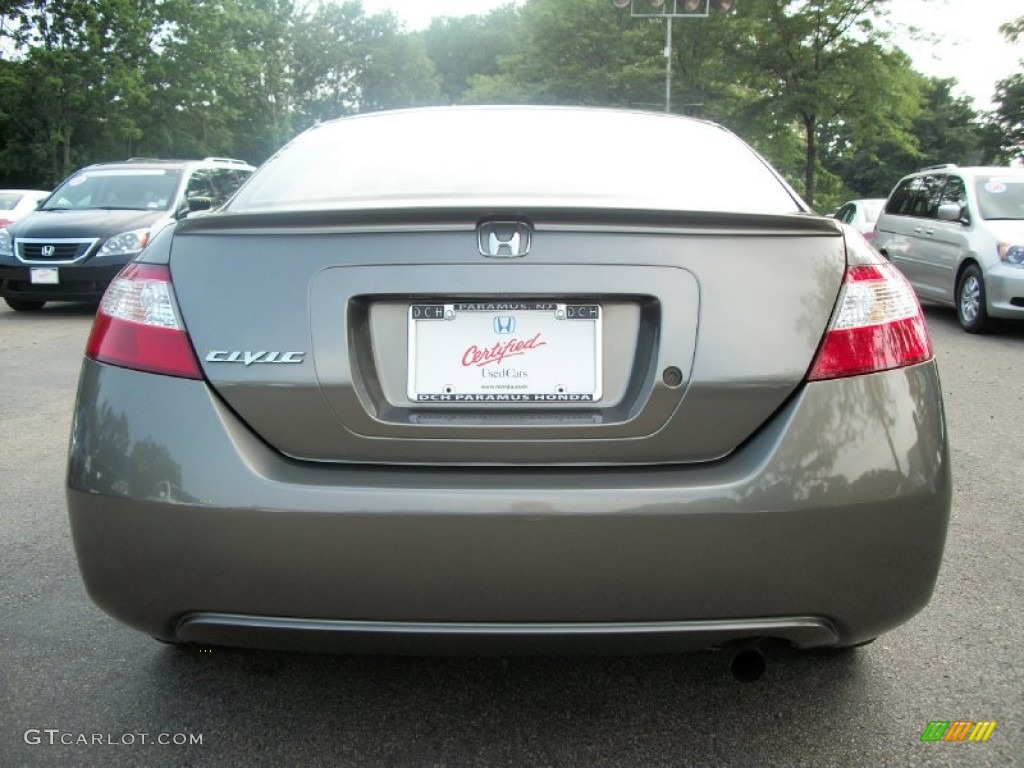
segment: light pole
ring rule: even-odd
[[[671,112],[672,52],[673,47],[672,36],[673,19],[707,18],[712,10],[727,13],[734,8],[734,0],[611,0],[612,4],[620,10],[630,8],[630,17],[664,19],[666,23],[666,39],[664,54],[666,62],[665,71],[665,112]]]
[[[665,62],[666,66],[665,71],[665,113],[671,112],[671,91],[672,69],[672,55],[673,43],[672,39],[673,17],[669,16],[666,21],[666,41],[664,51]]]

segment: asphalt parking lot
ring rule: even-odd
[[[934,598],[922,615],[866,648],[841,653],[777,651],[759,683],[739,684],[728,674],[723,654],[707,652],[675,656],[551,658],[426,658],[339,657],[223,650],[185,651],[164,646],[109,619],[88,601],[78,577],[63,501],[64,461],[76,380],[93,308],[80,305],[52,305],[39,314],[18,314],[0,305],[0,656],[0,766],[324,765],[551,766],[801,766],[1021,765],[1024,760],[1024,676],[1018,655],[1024,642],[1024,439],[1024,326],[977,338],[959,331],[952,310],[926,309],[939,361],[954,463],[955,495],[946,556]],[[937,720],[997,721],[986,743],[922,743],[925,727]]]

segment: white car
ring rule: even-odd
[[[47,191],[37,190],[10,189],[8,190],[0,190],[0,227],[5,227],[18,220],[27,214],[35,210],[39,202],[51,193]]]
[[[959,322],[966,332],[981,333],[991,329],[994,319],[1024,319],[1024,169],[1004,167],[961,167],[946,165],[927,168],[903,178],[891,193],[875,227],[874,246],[905,274],[920,298],[956,307]]]
[[[829,216],[852,226],[864,236],[867,241],[872,242],[875,225],[880,214],[886,202],[885,198],[863,199],[852,200],[845,203]]]

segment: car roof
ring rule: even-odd
[[[926,167],[908,175],[906,177],[924,176],[947,172],[953,172],[968,176],[1012,175],[1017,176],[1024,175],[1024,168],[1005,166],[959,166],[951,164]]]
[[[78,170],[95,169],[113,169],[126,167],[145,168],[182,168],[199,166],[236,168],[240,170],[255,170],[254,166],[241,160],[231,158],[211,157],[199,159],[170,159],[139,157],[128,158],[130,159],[93,164]]]

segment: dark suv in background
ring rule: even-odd
[[[110,281],[160,230],[188,214],[221,206],[256,168],[240,160],[211,157],[195,161],[134,158],[126,161],[97,164],[80,169],[60,184],[38,209],[9,227],[0,230],[0,294],[11,308],[19,311],[38,310],[48,301],[99,300]]]

